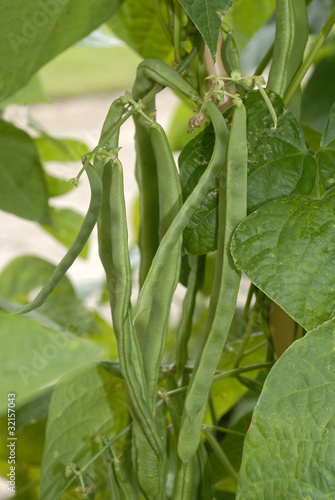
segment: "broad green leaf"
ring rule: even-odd
[[[65,476],[65,467],[71,463],[75,463],[80,469],[103,447],[103,438],[111,439],[126,427],[128,418],[124,386],[123,382],[109,374],[101,367],[95,367],[78,376],[74,376],[58,383],[54,390],[50,404],[46,435],[46,442],[41,471],[41,500],[55,500],[70,481]],[[95,469],[93,464],[86,470],[95,483],[95,486],[99,486],[99,481],[106,481],[107,471],[105,463],[100,459],[98,463],[100,471]],[[79,485],[76,480],[75,486]]]
[[[27,83],[33,74],[47,62],[98,27],[116,11],[120,4],[121,0],[88,0],[84,3],[77,0],[42,0],[38,2],[34,0],[2,0],[2,14],[0,22],[0,44],[2,48],[0,74],[0,86],[2,97],[5,98]]]
[[[232,252],[235,264],[262,290],[273,300],[281,306],[287,313],[307,330],[314,328],[333,317],[335,313],[334,291],[335,255],[335,196],[330,196],[316,199],[297,195],[279,199],[263,206],[240,223],[235,232],[232,243]]]
[[[38,395],[42,389],[56,381],[60,376],[75,370],[81,369],[101,356],[103,351],[91,343],[69,335],[59,331],[53,330],[27,318],[0,312],[0,339],[2,347],[0,357],[0,376],[1,380],[0,389],[0,413],[4,412],[7,406],[7,393],[15,393],[17,405],[22,405]]]
[[[281,99],[274,93],[268,93],[276,111],[278,119],[277,129],[273,130],[273,122],[266,104],[258,90],[248,93],[244,100],[247,112],[248,170],[248,213],[252,212],[257,208],[274,199],[291,194],[299,194],[310,195],[313,189],[316,173],[316,165],[314,157],[308,154],[301,127],[292,114],[285,108]],[[186,250],[191,253],[198,254],[206,253],[216,249],[218,182],[218,178],[190,220],[184,232],[184,245]],[[208,127],[186,145],[179,158],[180,175],[184,199],[191,193],[208,164],[214,145],[214,136],[212,126]],[[229,108],[225,116],[230,123],[234,108]]]
[[[181,4],[201,34],[205,42],[209,47],[213,60],[216,61],[216,53],[220,27],[222,23],[222,17],[224,17],[233,4],[233,0],[180,0]]]
[[[69,209],[58,209],[52,207],[51,210],[52,217],[55,224],[55,226],[43,225],[44,229],[60,242],[68,248],[71,246],[75,239],[83,222],[84,218],[81,214]],[[86,243],[84,248],[80,254],[80,258],[86,259],[88,252],[88,243]]]
[[[320,144],[321,148],[317,155],[317,159],[319,172],[319,178],[322,185],[325,190],[332,188],[335,184],[335,104],[333,104],[330,113],[327,124],[323,133]]]
[[[38,75],[35,74],[23,88],[21,88],[7,99],[1,102],[0,103],[0,108],[3,108],[10,104],[28,105],[40,103],[47,103],[48,101]]]
[[[313,73],[307,84],[303,93],[302,104],[302,120],[314,129],[321,133],[322,133],[328,119],[329,111],[335,100],[335,90],[334,86],[335,72],[335,56],[333,53],[331,56],[323,59],[317,64]]]
[[[164,60],[172,59],[172,46],[169,40],[166,38],[154,9],[152,0],[142,0],[139,7],[138,0],[124,0],[122,5],[114,15],[109,20],[107,24],[118,37],[125,42],[139,54],[142,58],[158,58]],[[166,6],[161,2],[162,12]]]
[[[330,465],[334,462],[335,428],[335,396],[334,343],[335,321],[333,320],[310,332],[302,339],[294,343],[280,358],[272,369],[265,383],[263,392],[255,409],[252,423],[245,440],[242,464],[239,477],[237,499],[242,500],[253,498],[259,500],[277,499],[284,500],[291,498],[317,500],[334,498],[335,484],[335,476]]]
[[[41,287],[47,282],[55,268],[52,264],[36,257],[27,256],[29,257],[20,257],[10,262],[0,275],[0,297],[13,302],[17,302],[21,304],[26,303],[33,299]],[[98,328],[95,321],[94,314],[87,310],[83,305],[81,300],[77,297],[72,285],[66,275],[45,302],[37,311],[43,314],[68,331],[80,335],[85,335],[93,333],[100,333],[100,328]]]
[[[79,141],[71,139],[59,139],[45,135],[34,139],[41,161],[46,162],[52,161],[59,162],[69,162],[80,161],[83,155],[88,152],[88,146]]]
[[[47,189],[43,171],[34,142],[27,133],[8,122],[0,120],[0,148],[1,152],[0,165],[0,209],[14,214],[25,219],[37,221],[43,223],[50,223],[51,221],[48,206]]]

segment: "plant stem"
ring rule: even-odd
[[[175,59],[179,64],[180,58],[181,60],[180,49],[180,37],[181,23],[181,19],[182,11],[181,6],[178,0],[175,0],[174,13],[173,34],[173,41],[175,57]]]
[[[297,72],[287,90],[284,96],[283,100],[285,105],[288,104],[298,88],[302,80],[312,63],[317,53],[326,39],[331,29],[335,22],[335,8],[334,8],[318,36],[315,41],[309,53]]]
[[[204,432],[210,446],[218,459],[230,475],[234,481],[236,484],[238,479],[238,474],[232,465],[218,442],[213,435],[209,430],[205,429]]]
[[[153,2],[153,6],[157,17],[159,21],[163,31],[166,37],[169,42],[172,42],[172,38],[163,14],[161,10],[159,0],[152,0]]]
[[[261,301],[263,298],[263,293],[259,290],[257,291],[256,302],[254,308],[247,325],[243,339],[234,361],[234,368],[238,367],[243,357],[243,355],[249,341],[250,336],[252,332],[258,318],[259,312],[259,308]]]
[[[215,425],[204,424],[203,426],[203,430],[208,429],[215,430],[222,433],[236,435],[241,437],[245,437],[245,434],[240,432],[236,431],[223,427]]]
[[[116,436],[106,443],[106,445],[87,462],[81,469],[81,471],[86,471],[91,464],[93,463],[113,444],[124,435],[130,431],[131,425],[129,425],[124,429]],[[75,475],[74,475],[62,491],[56,498],[55,500],[60,500],[62,497],[68,490],[72,483],[73,483],[77,476]]]
[[[255,71],[255,75],[259,76],[260,75],[262,74],[272,57],[274,48],[274,41],[258,65]]]
[[[213,383],[217,381],[222,380],[226,378],[235,377],[242,373],[263,369],[271,368],[274,363],[272,362],[265,362],[263,363],[249,365],[242,367],[236,368],[219,373],[215,375],[213,379]],[[174,396],[181,393],[185,392],[188,388],[188,386],[184,386],[177,389],[175,389],[166,393],[167,396]]]

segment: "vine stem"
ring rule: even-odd
[[[163,31],[167,39],[171,44],[172,41],[171,34],[169,30],[166,22],[162,12],[160,6],[159,0],[152,0],[154,9]]]
[[[274,363],[272,362],[265,362],[263,363],[249,365],[242,367],[236,368],[229,370],[216,374],[213,378],[213,383],[217,381],[222,380],[226,378],[235,377],[242,373],[263,369],[271,368]],[[170,397],[185,392],[188,388],[188,386],[184,386],[167,392],[165,395]]]
[[[297,72],[287,90],[284,96],[283,100],[286,107],[298,88],[303,78],[307,72],[313,61],[317,53],[326,39],[331,29],[335,22],[335,8],[334,8],[318,36],[315,41],[309,53]]]
[[[213,435],[209,430],[205,428],[203,431],[208,441],[208,442],[216,456],[221,463],[229,473],[236,484],[238,479],[238,475],[236,471],[232,465],[218,442]]]
[[[87,470],[89,466],[107,450],[113,444],[124,435],[130,431],[131,425],[128,425],[127,427],[123,429],[120,433],[107,442],[104,447],[89,460],[81,469],[82,472]],[[62,497],[68,490],[71,485],[75,480],[77,476],[75,474],[69,481],[66,486],[62,491],[56,498],[56,500],[60,500]]]
[[[181,17],[182,13],[181,6],[178,0],[176,0],[174,8],[174,15],[173,20],[174,18],[173,31],[173,40],[175,56],[175,61],[179,62],[181,58],[180,49],[180,39],[181,21]]]

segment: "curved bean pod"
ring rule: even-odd
[[[25,314],[41,306],[56,287],[83,249],[98,219],[101,207],[102,199],[102,187],[101,178],[99,174],[90,163],[86,168],[86,172],[89,180],[91,192],[91,198],[88,210],[77,236],[74,242],[60,262],[56,267],[48,282],[43,287],[34,300],[28,304],[21,307],[13,312],[16,314]]]
[[[231,238],[237,225],[246,215],[247,170],[246,112],[243,103],[240,107],[235,109],[232,124],[228,147],[227,162],[227,173],[222,168],[220,178],[219,205],[219,223],[217,261],[213,287],[204,337],[187,391],[178,443],[178,454],[183,462],[187,463],[191,460],[199,445],[201,437],[201,429],[211,385],[231,324],[235,310],[240,281],[240,273],[235,267],[230,251]]]
[[[137,74],[134,86],[132,92],[134,99],[136,100],[140,99],[151,90],[154,84],[158,84],[164,87],[169,87],[177,92],[194,101],[195,102],[199,100],[200,98],[199,94],[180,76],[178,72],[161,60],[151,58],[153,59],[147,59],[140,63],[137,69]]]

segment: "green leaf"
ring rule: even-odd
[[[181,4],[201,34],[205,42],[208,46],[214,61],[216,60],[216,54],[219,32],[222,22],[222,17],[224,17],[233,4],[233,0],[180,0]]]
[[[116,11],[120,4],[120,0],[87,0],[84,4],[75,0],[42,0],[38,3],[34,0],[2,0],[2,15],[0,23],[0,44],[2,48],[2,62],[0,72],[0,88],[2,88],[2,97],[5,98],[27,83],[30,78],[40,67],[70,46],[88,34],[104,22]]]
[[[48,262],[38,258],[29,256],[30,257],[20,257],[10,262],[0,275],[0,296],[7,300],[23,304],[31,300],[35,297],[38,290],[47,282],[55,268],[55,266]],[[72,285],[66,275],[45,302],[37,311],[51,319],[56,323],[72,333],[80,335],[92,333],[100,333],[100,328],[97,327],[94,315],[84,307],[81,300],[77,297]]]
[[[47,103],[48,101],[38,75],[34,75],[25,86],[16,92],[4,101],[0,102],[0,108],[3,108],[10,104],[17,104],[26,106],[28,105],[40,103]]]
[[[72,162],[80,160],[83,155],[88,152],[88,146],[83,142],[71,139],[58,139],[45,135],[34,139],[41,161],[46,162],[52,161],[59,162]]]
[[[172,59],[172,46],[165,36],[154,9],[152,0],[142,0],[139,8],[138,0],[124,0],[123,4],[113,16],[109,20],[107,24],[118,37],[124,41],[140,55],[144,58],[158,58],[166,61]],[[166,6],[161,3],[162,9]]]
[[[331,196],[315,199],[311,197],[290,196],[275,201],[263,206],[240,223],[235,232],[232,243],[232,252],[235,264],[262,290],[273,300],[281,306],[287,313],[307,330],[311,329],[332,318],[335,314],[334,292],[335,256],[335,197]]]
[[[278,119],[277,129],[273,130],[273,123],[266,104],[258,90],[248,93],[245,99],[248,115],[248,132],[247,139],[249,143],[248,152],[248,209],[249,213],[266,203],[279,197],[291,194],[297,194],[310,195],[313,189],[316,173],[316,166],[314,158],[307,154],[307,149],[305,143],[302,129],[292,113],[285,108],[279,96],[269,91],[269,96],[276,112]]]
[[[325,129],[322,136],[320,146],[321,146],[320,150],[317,155],[317,159],[319,171],[319,178],[322,185],[325,190],[332,188],[335,184],[335,104],[333,104],[329,116]]]
[[[273,129],[273,122],[266,104],[258,90],[248,93],[244,100],[247,112],[248,170],[248,209],[249,213],[268,202],[285,195],[294,194],[310,195],[313,189],[316,173],[316,163],[314,157],[308,154],[301,127],[295,118],[284,106],[279,96],[272,92],[268,92],[278,117],[278,125],[276,130]],[[206,253],[216,249],[218,186],[218,178],[190,220],[184,232],[184,246],[189,253],[196,254]],[[211,124],[187,144],[181,153],[179,159],[180,177],[182,185],[184,199],[191,193],[207,166],[214,147],[214,136]],[[224,115],[230,123],[234,108],[230,108]]]
[[[335,396],[334,343],[335,321],[333,320],[310,332],[302,339],[294,343],[280,358],[272,369],[265,383],[263,392],[255,409],[252,424],[245,440],[242,464],[239,477],[237,499],[254,498],[258,500],[298,498],[315,500],[333,498],[335,489],[335,476],[329,464],[334,462],[335,428]]]
[[[84,218],[83,216],[72,210],[68,209],[58,209],[52,207],[51,212],[53,220],[56,225],[56,228],[49,225],[43,225],[43,228],[49,233],[56,239],[68,248],[71,246],[75,239],[83,222]],[[80,254],[83,259],[87,259],[88,249],[88,243],[86,243],[84,248]]]
[[[33,141],[28,134],[6,121],[0,120],[0,148],[1,152],[0,165],[0,209],[14,214],[25,219],[37,221],[43,223],[51,223],[48,206],[47,189],[43,171],[36,148]]]
[[[0,311],[0,339],[2,347],[0,357],[0,377],[2,381],[0,388],[0,413],[4,412],[7,406],[7,393],[15,393],[17,406],[22,405],[38,395],[40,391],[48,385],[53,383],[62,375],[71,371],[81,369],[101,356],[102,350],[90,343],[44,326],[27,318],[14,316]]]
[[[51,399],[46,435],[46,442],[41,471],[41,500],[55,500],[68,483],[69,479],[65,477],[65,467],[71,463],[75,463],[79,469],[84,466],[103,446],[101,438],[106,436],[110,439],[126,427],[128,418],[124,386],[123,382],[109,374],[101,367],[95,367],[78,376],[74,376],[57,384]],[[91,465],[87,471],[96,486],[107,474],[107,468],[100,458],[98,471]],[[73,484],[78,485],[77,481]]]
[[[302,120],[314,129],[322,133],[328,117],[330,107],[332,106],[335,100],[335,90],[334,86],[335,72],[335,56],[333,53],[331,56],[323,59],[317,64],[313,73],[307,84],[303,93],[302,104]]]

